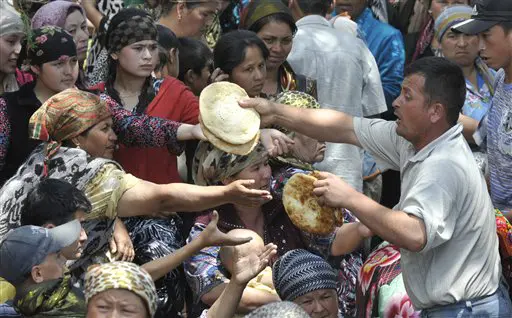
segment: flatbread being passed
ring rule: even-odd
[[[237,145],[244,145],[252,141],[258,133],[260,128],[260,115],[253,109],[245,109],[239,106],[238,102],[242,99],[248,97],[247,93],[239,86],[233,83],[225,82],[217,82],[209,85],[201,92],[199,100],[200,113],[203,125],[216,137],[230,144]]]
[[[288,215],[295,226],[306,232],[319,235],[325,235],[329,234],[334,230],[336,226],[341,226],[343,218],[342,209],[336,209],[320,205],[316,197],[313,193],[314,188],[313,184],[317,179],[314,174],[306,175],[308,174],[297,173],[292,176],[285,185],[283,192],[283,204]]]
[[[201,118],[199,118],[200,126],[205,136],[210,143],[217,148],[225,152],[234,154],[239,155],[247,155],[252,152],[258,143],[260,135],[260,131],[258,131],[256,135],[252,140],[245,144],[237,145],[231,144],[222,140],[218,138],[210,131],[206,128],[202,122]]]

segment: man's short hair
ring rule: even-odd
[[[464,75],[462,69],[456,64],[444,58],[436,57],[427,57],[415,61],[405,68],[405,77],[417,74],[423,76],[425,80],[424,91],[429,104],[437,102],[445,106],[446,112],[447,122],[452,126],[456,124],[465,101],[466,97],[466,84]]]
[[[45,224],[51,223],[57,226],[68,222],[74,219],[76,212],[80,210],[86,212],[91,211],[92,207],[90,202],[87,198],[84,193],[67,182],[55,179],[45,179],[38,184],[28,195],[21,213],[21,225],[33,225],[42,226]]]
[[[318,15],[325,16],[329,10],[332,1],[330,0],[298,0],[297,2],[304,14],[309,15]]]

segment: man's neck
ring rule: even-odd
[[[452,128],[447,124],[443,124],[438,127],[432,128],[427,131],[415,141],[411,141],[416,151],[418,152],[434,141],[440,137]]]

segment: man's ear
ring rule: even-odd
[[[33,266],[31,270],[31,277],[34,282],[40,284],[38,283],[42,283],[44,280],[44,279],[41,267],[38,265],[34,266]]]
[[[432,124],[439,122],[442,118],[447,116],[447,110],[445,106],[440,103],[437,102],[432,105],[431,106],[429,112],[429,118]]]

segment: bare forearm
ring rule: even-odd
[[[155,260],[142,265],[142,266],[151,276],[154,282],[155,281],[164,276],[171,271],[180,265],[189,258],[194,255],[198,252],[204,247],[200,239],[196,239],[187,244],[172,254]]]
[[[206,187],[193,185],[182,183],[174,183],[165,185],[164,196],[160,207],[160,211],[178,211],[183,212],[192,211],[192,212],[205,210],[214,207],[228,203],[229,199],[224,186],[210,186]]]
[[[103,16],[98,10],[96,7],[96,1],[94,0],[84,0],[86,1],[82,1],[82,6],[84,9],[86,13],[86,15],[89,21],[93,24],[97,31],[99,29],[100,23]]]
[[[364,238],[358,230],[359,223],[347,223],[342,226],[337,230],[335,238],[331,248],[331,253],[333,256],[337,256],[346,254],[350,253],[360,246]]]
[[[247,313],[263,305],[273,302],[280,301],[279,297],[276,295],[270,294],[266,292],[252,288],[246,287],[243,291],[243,293],[237,305],[238,306],[236,310],[239,313]],[[202,297],[201,299],[205,304],[213,306],[214,302],[218,300],[225,289],[228,285],[228,283],[224,283],[214,288],[209,292]]]
[[[470,117],[460,114],[458,122],[463,125],[463,134],[468,143],[476,144],[475,143],[475,141],[473,137],[474,134],[478,128],[478,126],[479,122],[476,120]]]
[[[374,233],[383,239],[398,246],[398,247],[407,249],[411,251],[420,251],[426,245],[426,235],[425,226],[422,220],[418,218],[401,211],[392,210],[385,207],[370,199],[357,191],[354,190],[347,208],[354,213],[356,217]]]
[[[208,311],[208,317],[217,318],[232,317],[236,314],[238,306],[242,297],[246,284],[240,284],[230,281],[226,286],[220,296],[211,307]]]
[[[354,131],[353,122],[353,117],[347,114],[333,110],[323,109],[302,109],[281,105],[276,105],[276,113],[274,117],[274,123],[280,126],[283,126],[291,130],[308,136],[321,141],[343,143],[347,143],[360,146]]]

